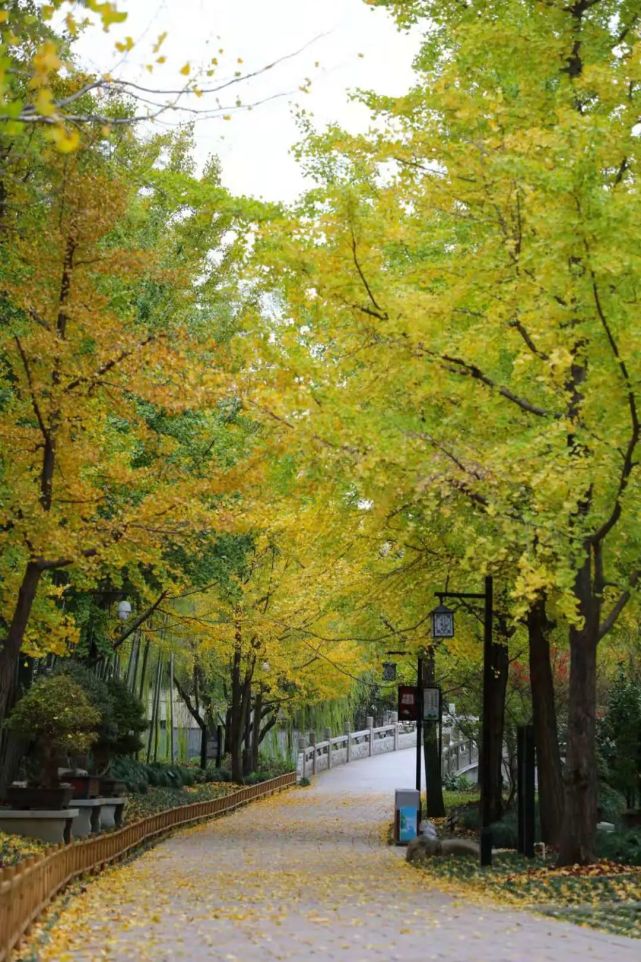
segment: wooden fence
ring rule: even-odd
[[[290,773],[247,787],[225,796],[167,810],[132,823],[118,830],[54,847],[45,854],[32,857],[16,865],[0,870],[0,962],[6,962],[12,950],[40,914],[59,891],[72,880],[86,873],[98,871],[142,844],[159,838],[177,828],[219,815],[225,814],[256,799],[265,797],[296,783],[296,773]]]

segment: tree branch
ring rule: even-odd
[[[177,677],[174,674],[174,683],[179,694],[193,718],[196,720],[200,728],[204,730],[206,725],[205,719],[201,716],[191,700],[190,696],[180,683]]]
[[[354,264],[371,303],[377,312],[379,312],[376,316],[384,320],[388,320],[388,315],[378,303],[366,278],[359,261],[357,251],[357,243],[352,224],[350,224],[351,243],[352,253]]]
[[[95,384],[106,374],[121,362],[143,348],[151,342],[155,340],[158,335],[150,333],[147,337],[133,346],[120,352],[120,354],[103,364],[93,375],[78,377],[68,383],[64,390],[69,393],[81,384],[86,383]]]
[[[509,389],[499,384],[482,371],[478,366],[459,357],[447,354],[440,354],[427,348],[420,342],[417,346],[420,352],[446,364],[451,372],[477,380],[526,412],[542,418],[560,419],[561,415],[542,408],[515,394]]]
[[[112,647],[115,650],[146,621],[159,606],[168,594],[168,590],[164,590],[161,594],[146,610],[139,615],[115,641]]]
[[[631,597],[632,591],[636,586],[641,578],[641,568],[631,574],[629,581],[629,588],[622,592],[612,608],[609,614],[599,626],[598,637],[599,641],[608,634],[615,624],[619,616],[627,604]]]
[[[26,353],[23,348],[19,338],[16,334],[14,338],[25,372],[33,409],[41,432],[45,441],[49,440],[49,432],[45,424],[43,416],[36,397],[30,367]]]
[[[622,499],[628,486],[631,475],[635,465],[634,454],[641,437],[641,426],[638,413],[637,400],[628,370],[605,314],[601,300],[594,272],[592,272],[592,288],[597,312],[626,389],[631,428],[629,441],[626,448],[617,491],[613,508],[608,518],[593,534],[590,539],[591,543],[595,544],[604,539],[620,518],[622,510]]]

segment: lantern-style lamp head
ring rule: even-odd
[[[454,612],[441,603],[431,612],[432,620],[432,636],[434,640],[446,638],[452,638],[454,635]]]
[[[118,615],[119,619],[124,621],[128,619],[132,612],[132,608],[131,603],[127,600],[123,600],[118,603],[117,610]]]

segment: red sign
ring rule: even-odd
[[[398,688],[398,713],[399,721],[416,721],[418,718],[418,694],[416,686],[400,685]]]

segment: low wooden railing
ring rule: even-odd
[[[40,914],[57,893],[72,880],[86,873],[98,871],[140,845],[160,837],[179,827],[227,813],[256,799],[264,797],[296,784],[296,773],[292,772],[267,781],[243,788],[229,795],[167,810],[132,823],[118,830],[68,844],[53,847],[43,855],[32,857],[16,865],[0,870],[0,962],[7,960],[12,950]]]

